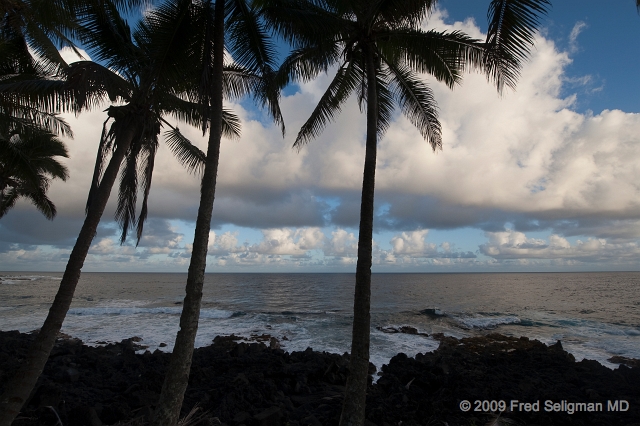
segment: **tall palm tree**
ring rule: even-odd
[[[291,79],[309,80],[337,65],[337,73],[312,113],[297,135],[294,146],[299,147],[318,136],[352,94],[356,94],[361,108],[366,110],[366,147],[360,215],[350,370],[340,425],[361,426],[364,421],[369,358],[371,273],[375,175],[377,142],[391,123],[395,103],[435,150],[441,147],[442,141],[435,100],[429,87],[423,82],[421,74],[427,73],[451,87],[459,83],[466,68],[482,69],[501,91],[504,85],[514,87],[523,60],[527,57],[538,21],[538,14],[546,10],[548,0],[492,0],[489,11],[490,26],[486,44],[457,31],[449,32],[426,31],[421,28],[422,22],[436,4],[435,0],[264,0],[265,13],[274,29],[293,45],[294,50],[282,65],[280,83],[285,86]]]
[[[210,125],[207,155],[201,186],[201,195],[197,218],[191,258],[188,273],[184,303],[180,319],[180,325],[152,425],[174,426],[178,420],[188,380],[199,318],[212,210],[214,202],[222,133],[223,96],[225,91],[235,95],[242,95],[250,91],[262,106],[267,106],[273,119],[284,127],[278,104],[278,92],[272,84],[274,49],[261,22],[257,11],[245,0],[188,1],[192,6],[194,36],[189,40],[191,63],[197,64],[193,79],[198,83],[193,94],[199,101],[203,116],[209,118]],[[255,77],[247,83],[231,87],[223,78],[225,49],[229,53],[235,66],[240,66]],[[206,122],[203,131],[207,129]]]
[[[184,80],[181,33],[190,30],[178,20],[170,29],[170,34],[158,35],[149,30],[154,22],[143,22],[133,35],[127,23],[120,15],[115,1],[101,0],[95,4],[86,2],[77,10],[82,26],[78,31],[83,43],[100,63],[83,61],[61,68],[65,81],[31,81],[20,86],[72,110],[79,111],[99,105],[106,97],[119,104],[108,108],[108,117],[100,142],[92,186],[88,197],[86,217],[70,257],[58,291],[45,321],[32,346],[22,367],[10,382],[5,384],[4,394],[0,398],[0,426],[8,426],[20,410],[40,375],[70,306],[83,264],[122,164],[120,193],[116,217],[122,227],[124,240],[129,227],[137,224],[139,240],[146,215],[146,202],[149,192],[157,141],[162,125],[170,125],[163,117],[169,115],[200,127],[203,119],[196,104],[180,97]],[[183,137],[177,128],[171,126],[167,136],[167,142],[182,163],[190,168],[198,168],[204,158],[204,154]],[[144,197],[140,217],[134,217],[139,174],[142,179]],[[227,126],[222,128],[232,134],[237,132],[237,121],[226,113],[221,121]]]

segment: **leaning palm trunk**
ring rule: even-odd
[[[214,12],[214,40],[213,73],[211,87],[211,124],[205,168],[201,186],[201,198],[197,218],[191,259],[187,277],[186,294],[180,319],[180,329],[177,335],[169,366],[152,423],[155,426],[174,426],[178,420],[188,382],[199,319],[210,227],[216,186],[222,131],[223,88],[224,30],[224,0],[216,0]]]
[[[355,290],[354,299],[354,317],[352,331],[352,343],[350,361],[350,373],[346,384],[345,395],[340,421],[340,426],[360,426],[364,424],[369,364],[371,279],[375,175],[377,150],[378,104],[373,52],[368,48],[366,53],[367,69],[367,128],[366,145],[361,204]]]
[[[9,426],[26,402],[44,368],[70,306],[80,276],[81,270],[105,208],[122,162],[133,138],[134,132],[132,128],[118,145],[105,171],[99,187],[91,201],[86,217],[75,245],[72,251],[57,293],[48,315],[43,325],[35,339],[22,366],[12,380],[5,384],[5,390],[0,399],[0,426]]]

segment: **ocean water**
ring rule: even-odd
[[[611,368],[616,366],[606,360],[614,355],[640,359],[640,273],[632,272],[600,273],[410,274],[374,274],[372,280],[371,361],[379,367],[400,351],[410,356],[436,349],[439,343],[430,337],[400,333],[387,333],[378,330],[411,326],[424,334],[442,333],[457,337],[480,335],[492,332],[534,338],[548,344],[561,340],[564,347],[578,359],[594,359]],[[234,334],[248,339],[257,335],[268,334],[279,339],[283,349],[290,351],[312,349],[338,353],[349,352],[353,301],[354,274],[206,274],[201,317],[196,346],[209,345],[215,336]],[[135,336],[150,350],[171,350],[178,327],[187,274],[113,273],[83,273],[62,330],[66,334],[82,339],[86,344],[99,345]],[[0,273],[0,330],[30,331],[41,327],[59,284],[61,273],[5,273]]]

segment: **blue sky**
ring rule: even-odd
[[[640,157],[639,62],[640,19],[633,0],[602,3],[590,0],[556,0],[544,22],[530,61],[524,68],[516,92],[507,91],[500,97],[480,74],[470,74],[452,91],[425,75],[437,98],[443,130],[443,150],[434,154],[412,126],[399,114],[379,145],[376,202],[374,272],[423,272],[640,270],[640,167],[636,166]],[[223,143],[207,271],[345,272],[354,271],[359,199],[364,152],[364,119],[353,100],[345,107],[340,117],[317,139],[298,152],[290,148],[294,137],[331,77],[325,76],[289,89],[281,102],[288,131],[286,139],[247,101],[232,106],[244,122],[242,139]],[[71,180],[52,184],[50,195],[60,211],[53,223],[46,220],[29,203],[21,203],[0,222],[0,267],[4,270],[63,270],[83,218],[84,206],[104,113],[100,109],[77,117],[67,116],[76,136],[69,141]],[[84,268],[88,271],[186,271],[199,197],[197,178],[183,171],[164,146],[159,153],[150,199],[150,218],[139,248],[131,240],[121,247],[117,242],[117,227],[112,220],[114,205],[108,207]],[[481,39],[486,28],[486,0],[440,0],[438,9],[424,24],[425,28],[459,29]],[[206,144],[197,130],[180,127],[201,148]]]
[[[552,2],[552,8],[544,23],[544,35],[554,41],[557,48],[571,52],[572,63],[566,68],[567,75],[578,79],[588,74],[592,79],[591,90],[603,87],[601,91],[590,93],[588,88],[580,96],[580,101],[576,106],[577,111],[612,109],[620,109],[627,112],[638,112],[639,106],[635,94],[640,92],[640,82],[635,71],[639,60],[634,42],[640,35],[639,17],[633,0],[618,0],[605,3],[595,0],[566,0]],[[483,32],[487,29],[486,11],[486,2],[481,1],[440,0],[440,7],[446,9],[451,20],[464,20],[471,14]],[[574,50],[572,49],[571,34],[578,23],[585,24],[577,27],[579,31]],[[566,93],[572,93],[572,86],[567,84]]]

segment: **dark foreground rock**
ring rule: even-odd
[[[382,371],[377,384],[370,384],[367,402],[367,425],[483,425],[497,418],[496,408],[501,400],[509,410],[512,399],[523,403],[500,415],[499,420],[513,420],[522,425],[640,425],[640,367],[621,366],[613,371],[594,361],[577,362],[558,344],[548,347],[539,342],[495,335],[459,340],[440,336],[441,344],[437,351],[411,358],[399,353]],[[297,425],[337,425],[348,368],[348,356],[311,351],[285,353],[269,335],[262,342],[240,344],[233,337],[217,338],[211,346],[196,349],[182,415],[186,416],[195,405],[205,414],[200,421],[191,424],[236,426]],[[159,351],[136,355],[137,343],[132,339],[98,348],[84,346],[78,339],[59,340],[27,406],[14,425],[54,425],[60,421],[63,425],[144,424],[151,414],[158,397],[169,356]],[[0,387],[18,367],[33,336],[16,332],[0,332]],[[470,412],[461,411],[463,400],[471,403]],[[598,411],[580,412],[590,408]]]

